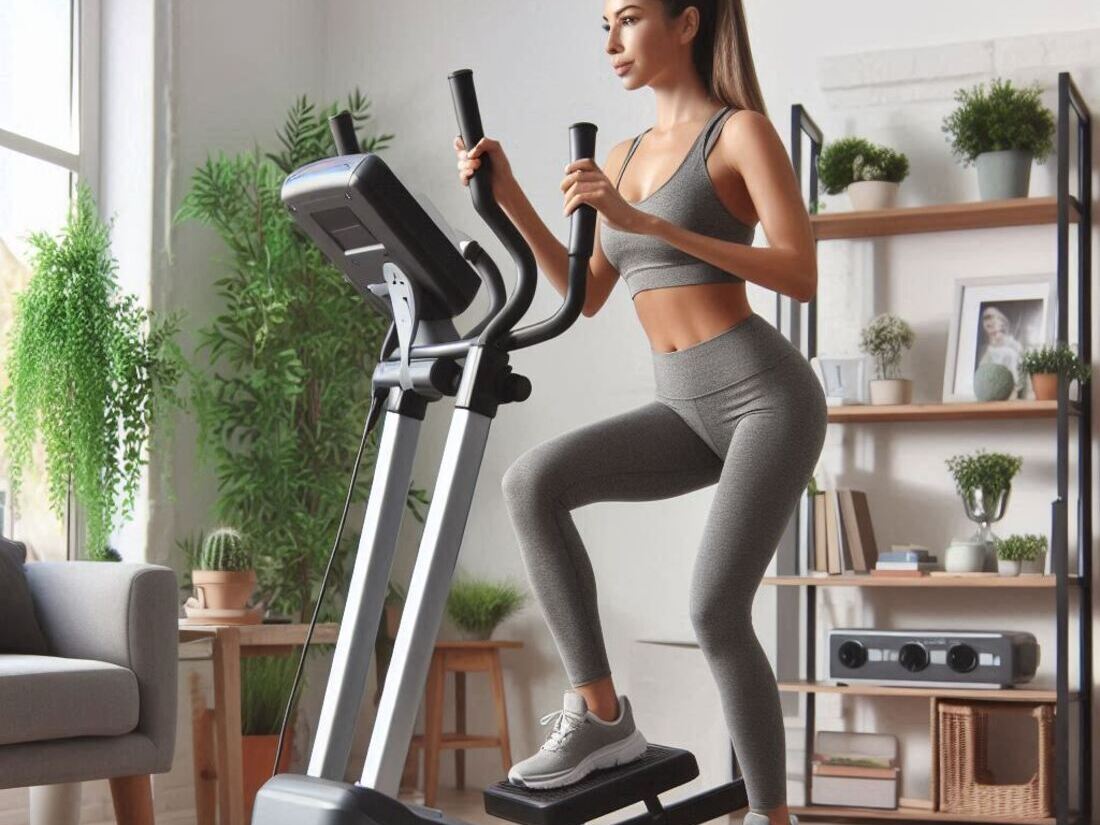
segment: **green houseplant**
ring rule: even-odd
[[[0,425],[4,432],[13,496],[17,494],[37,436],[44,445],[50,507],[62,519],[70,492],[83,511],[86,528],[83,556],[103,559],[111,531],[130,516],[156,422],[171,423],[166,413],[183,405],[175,390],[184,363],[174,340],[179,320],[177,314],[158,319],[118,286],[117,263],[110,253],[110,224],[100,219],[91,190],[81,183],[61,234],[36,233],[30,236],[32,276],[27,288],[17,296],[4,372],[8,381],[0,392]],[[82,554],[78,548],[67,548],[69,557]]]
[[[453,583],[447,599],[446,612],[456,627],[469,639],[489,639],[496,626],[521,608],[526,603],[526,594],[520,586],[510,581],[493,581],[464,576],[459,576]]]
[[[260,656],[241,659],[241,709],[243,780],[246,817],[251,822],[251,812],[257,792],[270,777],[278,741],[278,735],[297,664],[296,656]],[[289,769],[293,751],[293,726],[290,725],[279,761],[279,772],[285,772]]]
[[[247,613],[245,607],[256,585],[256,575],[253,569],[251,548],[239,531],[228,527],[221,527],[210,533],[203,542],[200,558],[200,568],[192,571],[191,578],[196,593],[200,594],[199,603],[201,608],[238,611],[242,614]]]
[[[1035,534],[1014,534],[1002,539],[998,539],[995,544],[998,562],[998,571],[1001,575],[1010,576],[1026,572],[1043,573],[1040,560],[1047,549],[1047,540],[1045,535]],[[1040,562],[1039,569],[1024,569],[1024,564]]]
[[[1066,375],[1068,381],[1076,380],[1082,385],[1088,382],[1091,376],[1091,367],[1083,363],[1077,354],[1065,344],[1054,346],[1044,346],[1027,350],[1020,359],[1020,370],[1031,377],[1033,391],[1037,400],[1054,400],[1057,395],[1058,377],[1060,373]]]
[[[979,529],[969,540],[982,543],[986,548],[982,569],[991,569],[994,557],[994,544],[997,538],[992,532],[991,524],[1003,517],[1011,490],[1011,482],[1022,466],[1022,457],[997,452],[989,453],[981,449],[970,455],[955,455],[945,461],[954,479],[957,491],[961,497],[967,517],[979,524]]]
[[[964,166],[974,163],[977,167],[980,196],[983,200],[1024,197],[1028,194],[1031,164],[1033,159],[1042,163],[1052,150],[1055,127],[1053,113],[1040,101],[1041,89],[1037,83],[1027,88],[1015,88],[1008,79],[993,78],[987,93],[984,82],[955,92],[958,107],[944,119],[941,129],[947,134],[953,153],[961,159]]]
[[[853,209],[858,210],[888,208],[894,205],[900,182],[908,175],[908,158],[902,153],[857,137],[847,137],[825,144],[817,162],[820,185],[825,193],[834,195],[847,190]]]
[[[369,404],[371,369],[387,327],[386,319],[365,309],[359,296],[309,239],[297,229],[279,198],[285,174],[307,163],[336,153],[327,123],[337,104],[319,108],[302,96],[290,109],[278,135],[281,151],[210,157],[196,170],[176,220],[196,221],[217,231],[229,254],[216,287],[223,304],[220,313],[201,331],[193,371],[193,399],[203,453],[215,468],[219,495],[216,508],[219,519],[237,525],[245,535],[265,537],[254,554],[260,597],[273,610],[305,622],[311,614],[322,570],[335,535],[361,435],[363,413]],[[332,593],[344,592],[345,562],[358,542],[358,531],[349,523],[333,568]],[[365,498],[377,452],[377,432],[368,443],[355,493],[356,501]],[[360,135],[370,117],[368,101],[357,91],[346,101]],[[392,134],[364,137],[361,150],[375,152],[385,147]],[[417,520],[423,520],[416,506],[428,501],[422,490],[409,491],[409,506]],[[321,619],[339,616],[340,604],[329,598]]]
[[[912,396],[912,382],[897,375],[902,351],[911,347],[915,337],[909,325],[899,317],[889,314],[879,314],[861,331],[860,349],[874,358],[877,377],[869,382],[871,405],[909,404]]]

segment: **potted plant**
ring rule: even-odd
[[[998,573],[1003,576],[1011,576],[1018,575],[1023,572],[1042,572],[1041,568],[1036,571],[1030,568],[1025,571],[1023,567],[1024,563],[1033,563],[1039,560],[1046,551],[1047,541],[1045,535],[1033,534],[1014,534],[996,541],[996,548],[998,567]]]
[[[904,154],[857,137],[846,137],[825,145],[818,159],[818,173],[821,186],[825,193],[834,195],[846,190],[853,209],[860,210],[888,208],[894,205],[900,182],[908,175],[908,159]]]
[[[155,435],[166,436],[169,428],[154,429],[155,422],[171,423],[163,413],[183,405],[174,391],[184,363],[173,340],[178,328],[177,314],[158,321],[153,313],[141,307],[134,296],[120,291],[110,245],[110,225],[100,219],[90,188],[79,183],[71,211],[58,237],[39,232],[30,236],[32,276],[25,290],[16,296],[5,364],[0,372],[7,382],[0,392],[0,430],[4,434],[13,502],[19,492],[24,470],[31,464],[33,446],[39,437],[44,448],[49,504],[58,517],[64,520],[70,494],[81,509],[85,526],[84,549],[68,548],[67,557],[103,558],[111,531],[130,516],[147,459],[146,449]]]
[[[200,569],[192,571],[192,583],[199,599],[199,608],[206,609],[239,611],[242,616],[248,613],[246,606],[256,586],[256,574],[252,567],[251,553],[242,535],[235,529],[223,527],[211,532],[204,541],[200,561]]]
[[[526,600],[526,595],[522,588],[509,581],[492,581],[458,576],[453,583],[447,599],[446,610],[449,617],[465,638],[473,640],[488,640],[497,625],[522,607]]]
[[[1037,400],[1053,400],[1057,397],[1058,377],[1060,373],[1066,375],[1068,381],[1076,380],[1083,385],[1089,381],[1091,370],[1090,365],[1084,364],[1073,350],[1064,344],[1056,346],[1044,346],[1027,350],[1020,359],[1020,368],[1023,373],[1030,375],[1033,390]]]
[[[943,120],[942,131],[948,134],[953,153],[961,158],[964,166],[976,163],[980,196],[984,200],[1027,197],[1032,159],[1042,162],[1052,151],[1055,128],[1053,113],[1040,102],[1041,89],[1037,83],[1026,89],[1013,88],[1011,81],[994,78],[987,94],[983,83],[969,89],[956,90],[955,99],[960,105]]]
[[[278,742],[278,736],[297,666],[297,655],[248,657],[241,660],[241,703],[243,787],[247,821],[251,821],[251,812],[257,792],[271,776]],[[278,773],[289,771],[293,754],[294,712],[293,708],[283,749],[279,757]]]
[[[912,396],[912,381],[896,376],[902,349],[911,348],[915,337],[913,331],[905,321],[891,314],[880,314],[865,327],[861,334],[860,349],[874,358],[877,378],[869,382],[871,405],[909,404]]]
[[[1011,482],[1022,466],[1022,458],[999,452],[988,453],[980,449],[973,454],[953,456],[946,461],[962,500],[967,517],[979,524],[979,529],[970,540],[980,542],[986,547],[983,569],[992,569],[996,536],[992,533],[991,525],[1003,516],[1011,490]]]

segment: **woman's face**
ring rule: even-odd
[[[697,12],[688,7],[680,17],[671,21],[666,19],[661,0],[605,0],[603,26],[608,33],[606,47],[614,71],[628,90],[651,84],[664,71],[674,64],[677,52],[689,43],[697,27]]]
[[[991,337],[998,337],[1004,332],[1005,328],[1002,319],[996,313],[988,312],[983,317],[983,328],[986,334]]]

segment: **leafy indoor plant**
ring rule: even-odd
[[[1022,372],[1031,376],[1032,387],[1037,400],[1054,400],[1057,396],[1058,374],[1065,374],[1068,381],[1076,380],[1083,385],[1089,381],[1091,374],[1091,367],[1083,363],[1076,353],[1064,343],[1057,346],[1044,346],[1027,350],[1020,359],[1020,368]]]
[[[526,600],[526,592],[518,585],[508,581],[493,581],[461,576],[455,579],[449,593],[446,608],[447,613],[454,625],[469,639],[489,639],[494,629],[499,623],[522,607]]]
[[[1036,562],[1041,559],[1047,548],[1047,540],[1045,535],[1035,534],[1014,534],[1002,539],[998,539],[995,543],[998,562],[998,572],[1002,575],[1010,576],[1017,575],[1022,572],[1042,572],[1041,566],[1036,570],[1023,568],[1023,564]]]
[[[879,314],[861,332],[860,349],[874,358],[877,378],[869,381],[871,405],[909,404],[912,396],[912,382],[897,375],[902,349],[911,348],[915,337],[909,325],[899,317],[889,314]]]
[[[980,542],[985,546],[983,568],[988,569],[992,567],[996,537],[992,532],[991,525],[1003,516],[1011,490],[1011,482],[1022,466],[1022,457],[996,452],[988,453],[980,449],[970,455],[955,455],[945,461],[954,479],[957,491],[962,498],[964,510],[969,518],[979,524],[979,529],[970,540]]]
[[[201,608],[247,612],[245,608],[256,584],[256,576],[252,563],[252,553],[249,545],[239,531],[228,527],[221,527],[210,533],[203,542],[200,560],[200,568],[192,571],[191,577]]]
[[[908,160],[905,154],[858,137],[845,137],[824,146],[818,159],[819,180],[824,193],[836,194],[847,190],[853,209],[858,210],[886,208],[894,205],[899,184],[908,174]]]
[[[964,166],[975,163],[977,167],[980,196],[983,200],[1024,197],[1028,194],[1031,164],[1033,159],[1041,163],[1052,152],[1055,127],[1053,113],[1040,101],[1041,89],[1037,83],[1025,89],[1013,87],[1010,80],[994,78],[987,93],[983,82],[971,88],[956,90],[955,99],[960,105],[943,120],[942,131],[948,134],[953,153],[961,158]]]
[[[3,371],[8,381],[0,393],[0,421],[5,437],[14,500],[37,435],[44,445],[50,508],[63,519],[70,491],[81,508],[86,526],[84,556],[103,558],[111,531],[131,515],[155,422],[169,423],[165,413],[182,405],[175,391],[183,363],[174,341],[179,318],[173,314],[159,320],[118,287],[117,264],[110,251],[110,225],[100,219],[90,188],[79,183],[73,206],[58,237],[39,232],[30,236],[33,275],[25,291],[17,296],[7,359]]]
[[[256,794],[270,776],[275,759],[279,731],[297,665],[297,656],[291,655],[249,657],[241,659],[241,705],[243,780],[246,816],[249,821]],[[290,725],[279,761],[279,772],[286,772],[289,768],[293,751],[293,726]]]
[[[336,153],[327,122],[338,106],[316,107],[303,96],[291,108],[278,137],[282,150],[266,155],[259,150],[232,157],[210,157],[194,173],[177,220],[199,222],[216,230],[230,253],[216,286],[222,303],[220,314],[201,331],[193,378],[193,398],[204,456],[214,464],[218,487],[217,516],[251,536],[264,536],[253,552],[261,597],[272,610],[305,621],[310,617],[322,571],[336,531],[362,432],[362,417],[369,404],[371,370],[388,325],[386,319],[364,307],[362,299],[295,225],[279,196],[285,174],[305,164]],[[333,594],[344,592],[345,564],[359,541],[354,520],[344,532],[329,590]],[[366,447],[355,493],[356,501],[365,499],[377,450],[377,430]],[[356,91],[346,102],[361,135],[369,116],[369,103]],[[365,137],[360,148],[371,152],[381,150],[393,135]],[[417,519],[423,520],[415,505],[427,501],[422,490],[411,489],[408,503]],[[340,614],[338,599],[328,598],[322,616],[325,621]]]

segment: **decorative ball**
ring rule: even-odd
[[[1014,391],[1015,387],[1014,377],[1010,369],[1001,364],[988,363],[982,365],[975,371],[973,379],[973,387],[976,398],[980,401],[1001,401],[1010,398]]]

